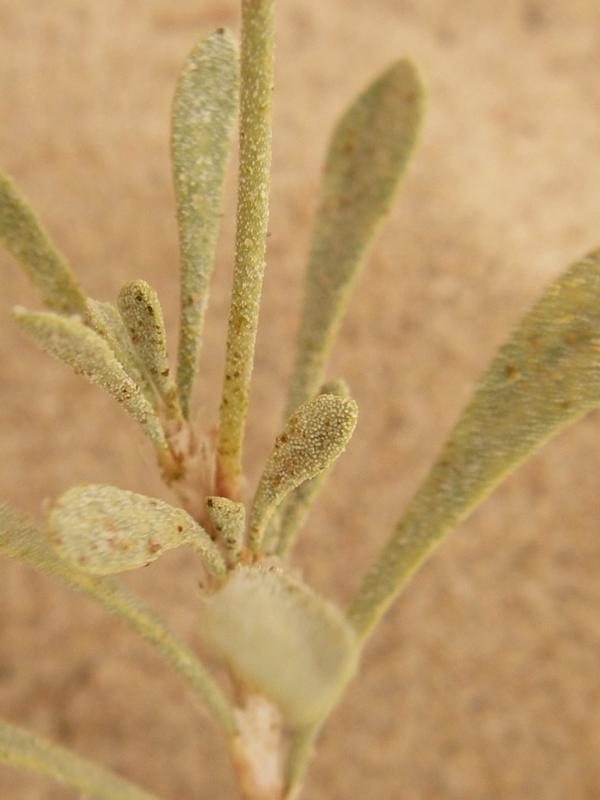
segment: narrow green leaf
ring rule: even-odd
[[[243,442],[265,265],[269,202],[271,154],[271,132],[274,44],[274,0],[242,0],[241,79],[240,114],[240,144],[234,274],[229,315],[224,375],[220,410],[217,449],[217,487],[220,494],[238,500],[241,478]]]
[[[88,298],[88,317],[91,327],[107,341],[117,359],[133,382],[137,384],[150,404],[156,411],[157,405],[157,395],[146,374],[137,354],[133,348],[128,332],[117,308],[110,303],[98,301]]]
[[[14,309],[14,316],[21,329],[29,335],[49,353],[72,368],[76,373],[85,375],[91,382],[100,386],[125,407],[130,414],[140,423],[145,433],[160,451],[166,452],[168,448],[159,419],[138,386],[131,380],[105,340],[75,317],[65,317],[49,312],[32,312],[19,307]]]
[[[329,467],[345,448],[355,428],[358,410],[355,402],[351,399],[329,394],[323,394],[303,403],[289,419],[276,440],[257,488],[251,511],[249,537],[249,548],[256,553],[260,548],[265,528],[274,510],[290,491]]]
[[[28,770],[85,793],[86,797],[102,800],[158,800],[157,797],[139,788],[108,770],[86,759],[82,758],[71,751],[10,723],[0,719],[0,761],[14,767]]]
[[[243,504],[223,497],[211,496],[206,498],[206,509],[213,528],[224,549],[227,562],[229,566],[235,565],[239,560],[243,547],[245,528],[245,508]]]
[[[75,567],[89,574],[108,575],[139,568],[155,560],[165,551],[186,544],[193,546],[200,554],[207,569],[214,574],[224,574],[225,565],[216,546],[207,534],[189,514],[160,500],[110,486],[93,484],[73,487],[59,497],[49,514],[47,524],[50,543],[59,555]]]
[[[297,579],[275,567],[259,566],[255,567],[238,567],[220,590],[204,600],[202,610],[203,630],[212,644],[226,660],[234,674],[252,688],[263,693],[280,707],[288,721],[296,725],[304,725],[315,721],[328,711],[356,669],[357,653],[354,633],[339,610]]]
[[[598,250],[572,266],[551,285],[527,314],[482,378],[471,401],[460,418],[435,465],[412,501],[378,560],[370,570],[351,606],[350,617],[357,630],[365,635],[431,550],[463,518],[511,471],[553,434],[600,403],[600,254]]]
[[[292,412],[298,404],[316,393],[323,378],[324,366],[345,309],[355,277],[378,227],[391,206],[398,183],[415,145],[423,111],[423,91],[414,67],[409,61],[401,60],[391,66],[361,93],[340,119],[333,133],[325,163],[320,197],[308,263],[304,300],[295,365],[291,382],[288,413]]]
[[[86,309],[86,300],[83,292],[66,262],[54,247],[47,233],[11,180],[0,170],[0,240],[16,260],[20,263],[29,279],[39,292],[45,304],[55,311],[69,314],[78,313],[85,317]]]
[[[181,254],[181,320],[177,382],[185,416],[189,417],[189,407],[208,296],[208,287],[213,264],[219,224],[224,178],[239,101],[239,70],[237,48],[230,34],[221,29],[194,47],[183,65],[175,91],[172,116],[171,146]]]
[[[140,360],[158,391],[171,417],[181,418],[176,387],[170,375],[167,352],[166,335],[162,310],[157,294],[148,283],[142,280],[136,280],[125,285],[121,290],[118,300],[119,311],[129,334],[130,340]]]
[[[67,562],[57,557],[51,549],[45,536],[23,515],[0,502],[0,553],[23,562],[47,575],[57,578],[72,588],[88,597],[121,619],[157,650],[179,673],[206,705],[215,722],[223,728],[228,735],[233,735],[236,727],[231,706],[207,670],[185,643],[177,639],[157,616],[145,607],[141,600],[112,578],[97,578],[75,569]]]

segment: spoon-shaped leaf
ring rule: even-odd
[[[250,517],[249,548],[255,552],[259,550],[265,528],[274,510],[290,491],[327,468],[344,450],[355,428],[358,410],[354,399],[328,394],[322,394],[302,404],[290,418],[277,438],[273,449],[269,457],[255,494]]]
[[[273,567],[238,567],[219,591],[204,600],[202,616],[203,629],[209,640],[225,659],[234,673],[249,686],[263,693],[279,705],[288,721],[294,724],[307,724],[319,718],[329,709],[357,666],[356,636],[340,611],[300,581]]]
[[[288,413],[292,412],[299,403],[316,393],[323,378],[324,366],[359,267],[380,224],[390,207],[400,178],[415,144],[422,116],[423,98],[422,88],[414,67],[409,61],[401,60],[391,66],[361,93],[343,115],[333,133],[323,173],[321,192],[309,258],[297,353],[290,391]]]
[[[208,496],[205,502],[207,512],[214,530],[225,551],[227,563],[231,566],[235,565],[238,561],[242,550],[245,530],[245,508],[243,504],[224,497],[214,496]]]
[[[183,544],[194,546],[200,553],[208,570],[216,574],[224,573],[225,565],[215,545],[205,531],[184,510],[173,507],[163,501],[106,485],[84,485],[70,488],[58,499],[48,515],[47,525],[49,541],[60,557],[87,573],[101,575],[113,574],[142,567],[158,558],[163,552]]]
[[[289,552],[300,529],[311,507],[328,476],[330,470],[324,470],[313,478],[304,482],[288,495],[270,518],[265,535],[265,542],[264,549],[266,553],[275,552],[279,555],[284,556]],[[326,382],[320,389],[320,394],[332,394],[342,397],[349,397],[349,390],[347,384],[341,378]]]
[[[91,382],[100,386],[125,407],[134,418],[140,423],[144,431],[160,451],[166,453],[168,449],[160,422],[139,386],[134,383],[115,356],[109,344],[97,333],[85,325],[77,317],[64,317],[51,312],[32,312],[17,306],[14,310],[14,316],[21,329],[30,336],[49,353],[72,368],[76,373],[85,375]]]
[[[136,280],[127,284],[121,289],[118,300],[119,311],[129,333],[129,338],[147,373],[158,391],[171,415],[176,417],[180,416],[176,387],[170,376],[167,352],[166,335],[162,310],[157,294],[148,283],[142,280]]]
[[[45,304],[57,312],[86,314],[86,299],[70,268],[61,255],[57,252],[44,228],[10,179],[0,171],[0,240],[8,250],[21,265],[29,279],[39,292]]]
[[[236,727],[231,707],[221,690],[208,671],[186,644],[176,638],[159,618],[143,604],[141,600],[113,578],[101,578],[84,573],[56,555],[49,545],[46,536],[23,515],[0,502],[0,554],[16,559],[47,575],[58,579],[68,586],[88,597],[121,619],[148,642],[174,667],[206,704],[213,718],[231,737]]]
[[[185,416],[189,416],[189,406],[198,355],[218,232],[224,175],[239,102],[238,54],[235,44],[229,33],[221,29],[194,47],[183,65],[175,91],[172,116],[171,146],[181,254],[181,315],[177,383]]]
[[[409,506],[378,560],[369,572],[350,609],[351,620],[360,633],[366,634],[411,575],[438,542],[512,470],[554,433],[600,403],[600,249],[575,264],[550,285],[502,348],[481,380],[470,403],[463,413],[437,461]]]

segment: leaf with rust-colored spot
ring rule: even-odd
[[[262,475],[253,501],[250,520],[249,543],[250,550],[259,551],[265,528],[274,510],[290,491],[327,468],[343,451],[355,428],[358,410],[353,399],[329,394],[322,394],[302,404],[290,418],[277,438]]]
[[[239,103],[239,70],[237,48],[229,32],[220,29],[195,46],[183,64],[176,87],[172,115],[171,146],[181,257],[181,312],[177,383],[184,414],[187,418],[201,340],[203,322],[207,305],[209,280],[212,272],[220,218],[224,177]]]
[[[106,575],[139,568],[157,559],[163,552],[184,544],[194,546],[200,553],[207,568],[212,572],[219,574],[225,571],[224,563],[216,547],[208,535],[189,514],[162,501],[107,485],[83,485],[71,488],[58,499],[48,515],[47,528],[50,543],[59,556],[83,571],[91,574]]]
[[[168,448],[160,422],[153,409],[140,388],[129,376],[109,345],[102,337],[75,317],[66,317],[50,312],[34,312],[18,307],[14,311],[14,317],[20,328],[52,355],[69,366],[78,374],[83,374],[93,383],[100,386],[125,407],[130,414],[141,424],[142,428],[160,452],[166,453]]]
[[[600,249],[573,265],[551,284],[527,314],[481,379],[472,399],[453,430],[439,458],[412,501],[378,560],[369,572],[351,607],[350,616],[358,631],[365,635],[416,569],[440,540],[453,528],[509,473],[551,436],[581,415],[600,404],[600,253]]]
[[[354,101],[340,119],[333,133],[326,159],[308,264],[303,307],[295,365],[291,381],[288,413],[292,412],[298,404],[316,393],[323,379],[324,366],[345,309],[354,280],[369,246],[392,203],[399,182],[416,142],[423,112],[424,98],[421,83],[412,62],[403,59],[396,62],[375,79]]]

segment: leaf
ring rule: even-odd
[[[308,264],[303,307],[296,358],[290,389],[288,413],[292,412],[298,404],[316,393],[323,378],[324,365],[347,304],[351,288],[369,245],[391,205],[400,179],[415,145],[423,111],[423,90],[414,66],[408,60],[399,60],[391,66],[363,91],[342,116],[333,133],[327,154]]]
[[[14,767],[26,769],[44,776],[85,793],[86,797],[102,800],[158,800],[157,797],[137,787],[110,771],[92,762],[82,758],[71,751],[10,723],[0,719],[0,761]]]
[[[189,514],[162,501],[111,486],[93,484],[73,487],[60,496],[49,513],[47,524],[50,543],[60,556],[77,568],[89,574],[108,575],[139,568],[157,559],[163,552],[184,544],[192,544],[201,554],[206,566],[213,574],[225,573],[225,565],[215,545],[207,534]]]
[[[157,401],[156,394],[144,372],[143,368],[130,340],[128,332],[117,308],[110,303],[98,301],[88,298],[87,302],[88,312],[88,317],[91,327],[106,340],[117,359],[133,382],[137,384],[150,404],[156,411]]]
[[[125,285],[119,294],[118,303],[119,312],[129,333],[129,338],[141,362],[157,389],[172,417],[180,417],[176,386],[170,376],[167,352],[166,335],[162,310],[157,294],[148,283],[142,280],[136,280]]]
[[[227,563],[232,566],[238,562],[243,546],[245,527],[245,508],[243,504],[224,497],[208,496],[205,502],[207,512],[214,530],[225,551]]]
[[[271,517],[266,531],[264,551],[268,553],[275,551],[282,556],[286,555],[290,550],[297,534],[329,473],[328,469],[324,470],[315,477],[304,482],[288,495]],[[341,379],[327,381],[320,389],[320,394],[333,394],[340,397],[349,397],[349,390],[347,384]]]
[[[45,304],[55,311],[69,314],[78,313],[85,315],[86,301],[84,294],[66,262],[54,247],[47,233],[11,180],[0,170],[0,240],[17,261],[21,264],[28,278],[39,292]]]
[[[72,368],[76,373],[85,375],[91,382],[100,386],[125,407],[130,414],[140,423],[145,433],[160,451],[167,451],[167,445],[160,422],[141,390],[127,374],[104,339],[75,317],[68,318],[49,312],[32,312],[17,306],[14,310],[14,316],[20,328],[52,355]]]
[[[319,596],[300,581],[279,569],[263,566],[251,567],[238,567],[220,590],[204,600],[202,611],[203,630],[211,643],[227,662],[233,672],[249,687],[263,693],[279,706],[290,723],[302,725],[315,721],[328,711],[357,667],[356,641],[352,630],[336,607]]]
[[[213,266],[220,216],[224,178],[239,99],[238,56],[235,44],[230,34],[221,29],[194,47],[183,65],[175,91],[172,116],[171,146],[181,254],[181,320],[177,380],[183,410],[187,419],[208,296],[208,286]]]
[[[238,186],[234,266],[226,344],[225,365],[219,414],[217,446],[217,480],[218,494],[239,500],[242,471],[243,445],[266,259],[269,211],[270,174],[272,151],[272,100],[274,57],[274,0],[242,1],[240,121]]]
[[[250,521],[249,548],[255,552],[259,550],[265,528],[274,510],[290,491],[327,468],[344,450],[355,428],[358,410],[355,402],[351,399],[328,394],[322,394],[302,404],[290,418],[277,438],[262,475],[252,505]]]
[[[357,630],[363,635],[367,633],[411,575],[440,540],[453,528],[510,472],[553,434],[600,403],[600,253],[600,249],[576,263],[552,283],[522,321],[481,379],[472,399],[453,430],[440,456],[409,506],[378,560],[370,570],[351,606],[350,617]]]
[[[0,502],[0,553],[25,563],[39,571],[60,580],[68,586],[90,598],[109,611],[119,617],[150,644],[174,667],[206,704],[214,720],[230,735],[235,731],[235,725],[230,705],[220,689],[206,669],[187,645],[176,638],[159,618],[145,606],[139,598],[111,578],[97,578],[75,569],[67,562],[57,557],[49,546],[47,538],[23,515]]]

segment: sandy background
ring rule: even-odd
[[[318,172],[328,132],[345,103],[371,76],[400,54],[413,54],[429,87],[429,110],[423,141],[394,212],[361,279],[330,373],[347,377],[362,410],[359,428],[305,534],[298,552],[308,580],[341,601],[346,599],[433,458],[482,368],[530,301],[560,269],[600,241],[600,7],[597,0],[487,2],[483,0],[279,0],[272,233],[247,452],[248,475],[254,480],[275,432],[283,401]],[[397,800],[596,800],[600,795],[600,500],[600,416],[594,413],[554,441],[504,485],[424,568],[369,644],[362,671],[324,733],[305,796],[314,800]],[[237,4],[231,0],[0,0],[0,162],[13,174],[94,297],[112,300],[124,281],[142,276],[158,288],[174,343],[177,317],[177,250],[168,159],[168,110],[178,64],[195,39],[221,23],[237,29]],[[143,643],[93,605],[24,567],[3,561],[0,565],[0,713],[117,768],[170,800],[227,800],[236,796],[223,745],[182,684]],[[11,259],[0,253],[0,429],[0,496],[35,515],[43,502],[75,482],[104,482],[164,496],[142,437],[117,405],[55,363],[18,334],[8,315],[13,304],[37,302]],[[181,552],[132,577],[131,584],[166,614],[176,631],[198,643],[195,617],[196,567]],[[201,371],[199,418],[212,422],[220,383],[231,258],[233,187],[231,182]],[[0,797],[10,800],[68,800],[74,793],[0,767]]]

